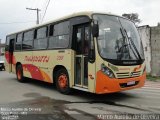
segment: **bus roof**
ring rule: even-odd
[[[67,19],[76,17],[81,16],[87,16],[91,18],[92,15],[95,14],[101,14],[112,15],[120,17],[121,17],[123,16],[119,16],[114,14],[102,12],[88,11],[86,12],[79,12],[71,14],[61,18],[50,21],[42,24],[36,25],[32,27],[19,31],[12,33],[8,34],[7,36],[13,35],[19,33],[30,30],[36,28],[41,27],[46,25],[51,24],[55,22],[61,21]]]

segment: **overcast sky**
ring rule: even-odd
[[[43,21],[44,22],[56,19],[64,16],[70,14],[81,11],[100,11],[109,12],[114,14],[121,15],[124,13],[139,13],[139,18],[143,21],[139,24],[141,25],[145,25],[156,26],[159,21],[160,23],[160,13],[159,15],[160,7],[160,0],[51,0],[48,8],[47,12]],[[4,43],[6,34],[30,27],[35,25],[36,21],[36,12],[34,11],[26,10],[26,7],[36,8],[40,8],[41,10],[40,15],[42,20],[42,18],[46,5],[46,4],[48,0],[0,0],[0,40],[1,38]]]

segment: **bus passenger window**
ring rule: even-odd
[[[34,41],[34,49],[46,49],[47,47],[47,37],[46,39],[47,35],[47,27],[43,27],[36,30],[36,39]]]
[[[10,41],[9,50],[11,52],[15,51],[14,50],[14,43],[15,39],[11,39]]]
[[[10,37],[7,36],[6,41],[5,51],[9,51],[9,45]]]
[[[17,33],[17,37],[15,45],[15,50],[21,50],[21,48],[22,44],[21,46],[22,42],[23,33],[19,33],[18,35]]]
[[[66,22],[62,22],[54,25],[55,26],[51,25],[50,27],[49,36],[50,34],[49,41],[49,48],[67,48],[69,44],[69,21],[64,21]]]
[[[33,45],[34,33],[34,31],[32,30],[24,33],[24,37],[22,47],[23,51],[24,50],[32,49]]]
[[[49,32],[49,36],[53,36],[54,29],[54,25],[50,25],[49,29],[50,27]]]

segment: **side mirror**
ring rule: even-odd
[[[93,37],[98,37],[99,35],[99,25],[97,24],[93,24],[92,31]]]

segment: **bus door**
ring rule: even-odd
[[[15,40],[13,39],[12,38],[9,42],[9,72],[13,72],[13,58],[14,44]]]
[[[90,35],[89,28],[90,30],[89,24],[86,24],[82,25],[76,26],[74,30],[75,34],[75,40],[76,38],[75,45],[76,52],[75,61],[75,86],[84,88],[88,88],[88,61],[89,45]]]

